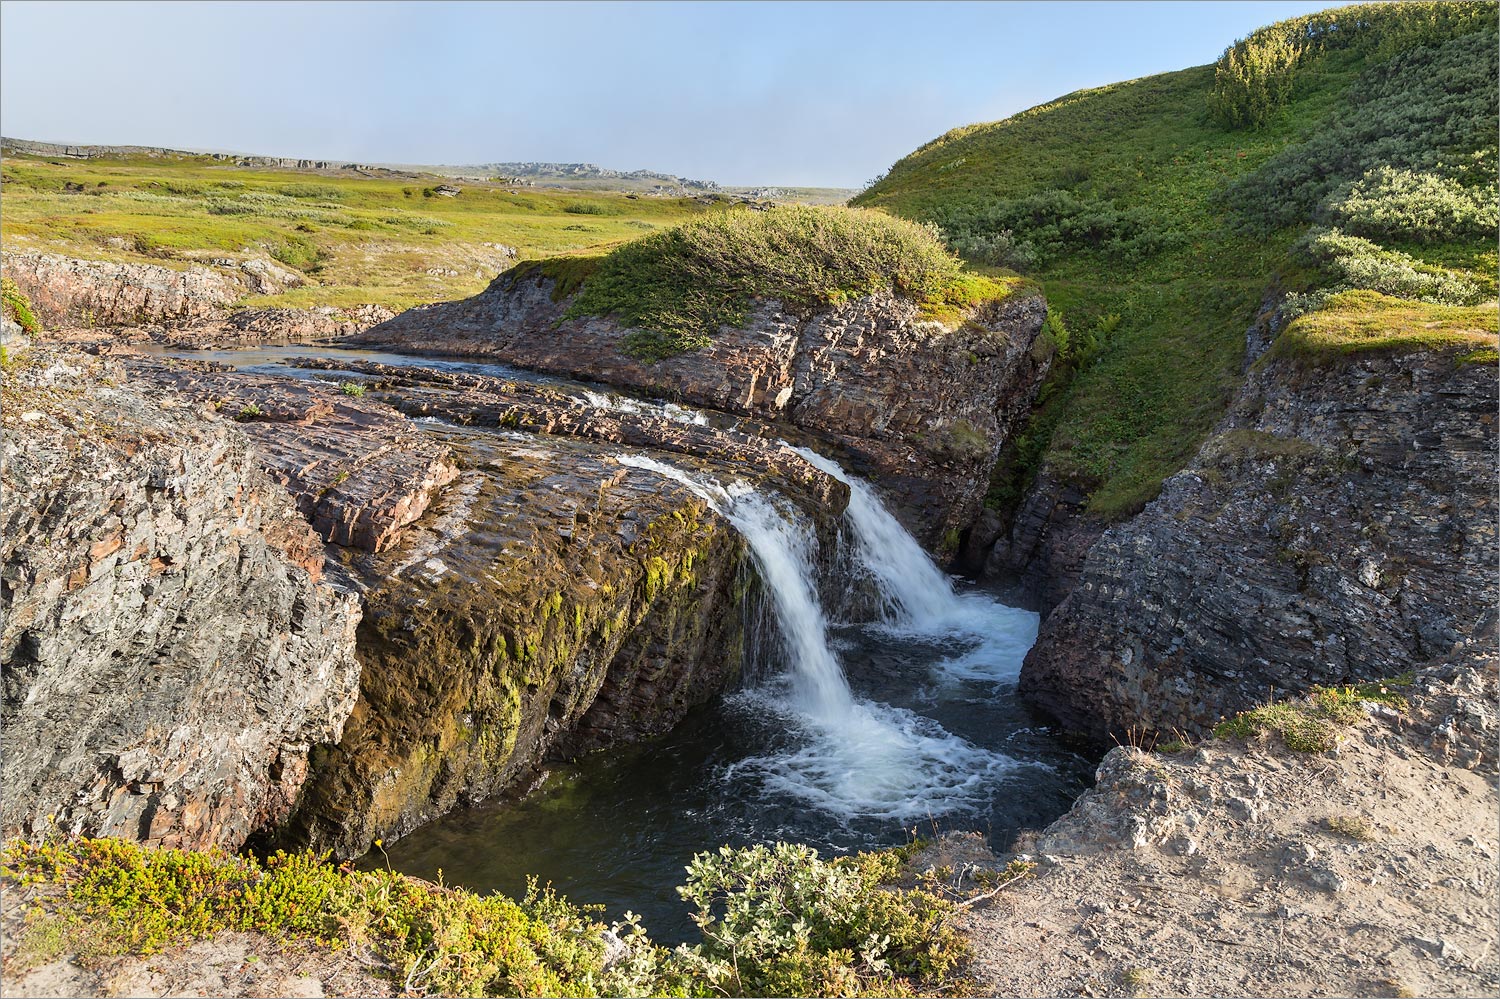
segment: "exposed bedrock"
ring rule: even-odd
[[[267,830],[258,842],[308,843],[346,855],[362,853],[375,838],[393,839],[449,810],[522,785],[545,759],[662,734],[691,709],[734,684],[741,668],[741,609],[753,580],[740,539],[702,500],[658,475],[619,464],[616,454],[644,451],[727,480],[738,478],[780,492],[816,524],[824,543],[832,542],[848,489],[772,439],[665,418],[650,404],[633,413],[609,408],[586,388],[356,363],[365,390],[353,396],[336,384],[231,371],[218,365],[116,353],[110,357],[133,382],[225,421],[235,418],[270,477],[282,482],[329,546],[330,573],[361,594],[365,614],[354,641],[361,671],[358,701],[341,736],[313,750],[313,772],[296,815]],[[414,423],[389,404],[470,424]]]
[[[337,739],[354,704],[360,671],[353,653],[359,601],[322,581],[324,549],[281,486],[264,473],[247,437],[231,422],[203,414],[183,403],[124,383],[124,372],[88,356],[38,347],[5,375],[3,418],[3,605],[4,833],[40,835],[55,825],[72,833],[120,836],[165,845],[237,848],[253,830],[283,822],[303,786],[310,746]]]
[[[743,329],[721,328],[703,350],[650,363],[632,358],[620,349],[629,330],[610,318],[563,319],[569,301],[553,301],[554,282],[536,272],[499,276],[484,293],[467,300],[412,310],[353,338],[359,344],[494,358],[519,367],[637,389],[658,397],[792,424],[845,448],[857,472],[871,477],[925,544],[950,548],[979,515],[989,472],[1014,419],[1027,411],[1050,357],[1035,344],[1046,309],[1042,298],[1026,294],[980,307],[957,331],[919,319],[915,304],[890,294],[873,295],[808,316],[793,315],[773,300],[756,303]]]
[[[1496,520],[1494,489],[1497,384],[1494,364],[1463,363],[1453,350],[1399,355],[1365,353],[1318,365],[1271,357],[1253,367],[1222,427],[1140,515],[1105,532],[1089,552],[1076,586],[1046,620],[1022,671],[1022,693],[1074,731],[1100,737],[1130,729],[1204,731],[1222,716],[1291,690],[1398,675],[1449,653],[1495,604]]]

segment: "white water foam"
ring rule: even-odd
[[[732,523],[748,543],[776,615],[788,662],[786,680],[743,694],[747,705],[780,716],[799,731],[799,744],[785,751],[743,760],[730,767],[728,776],[756,776],[768,790],[785,794],[845,820],[876,818],[903,822],[981,806],[996,780],[1022,764],[1004,755],[979,748],[908,710],[856,698],[829,643],[826,617],[818,600],[813,565],[815,542],[804,522],[789,505],[781,505],[742,482],[723,485],[646,456],[619,455],[620,464],[656,473],[686,486]]]
[[[863,570],[872,578],[880,595],[884,628],[893,634],[912,638],[963,642],[965,650],[937,664],[935,668],[950,678],[1002,682],[1017,679],[1024,656],[1035,642],[1040,618],[1036,613],[1007,606],[980,592],[956,592],[951,582],[881,502],[871,485],[847,473],[838,463],[807,448],[794,448],[807,462],[850,487],[850,501],[844,515],[854,539],[854,553]]]
[[[585,390],[582,396],[595,408],[635,415],[657,416],[676,422],[705,427],[708,423],[708,417],[704,412],[668,402],[649,402],[625,396],[590,390]]]

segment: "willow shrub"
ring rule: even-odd
[[[1500,224],[1500,190],[1493,181],[1473,187],[1434,173],[1416,172],[1380,166],[1325,203],[1325,211],[1341,228],[1362,236],[1423,243],[1434,243],[1464,239],[1493,239]]]
[[[1352,50],[1381,58],[1416,47],[1495,27],[1497,15],[1496,2],[1402,2],[1347,6],[1278,22],[1260,29],[1226,49],[1216,65],[1214,85],[1208,99],[1210,110],[1225,126],[1233,128],[1262,127],[1271,123],[1291,100],[1297,88],[1299,71],[1314,57],[1337,50]]]

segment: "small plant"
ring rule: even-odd
[[[41,332],[42,328],[32,309],[28,298],[10,278],[0,278],[0,303],[3,303],[3,314],[15,322],[29,335],[34,336]]]
[[[1154,973],[1148,969],[1133,967],[1124,970],[1121,974],[1120,979],[1122,988],[1132,997],[1141,997],[1149,994],[1153,988],[1156,977]]]
[[[341,383],[340,388],[343,395],[350,397],[359,398],[364,396],[366,392],[366,386],[358,382],[346,381]]]
[[[1402,711],[1407,708],[1406,700],[1396,689],[1412,682],[1408,677],[1376,683],[1330,687],[1315,686],[1307,696],[1297,700],[1266,703],[1222,722],[1214,729],[1214,737],[1248,739],[1261,734],[1276,734],[1289,749],[1296,752],[1319,753],[1333,749],[1341,738],[1343,729],[1361,720],[1365,713],[1362,705],[1366,702],[1382,703]]]
[[[238,412],[237,419],[241,421],[246,421],[264,415],[260,407],[255,402],[249,402]]]
[[[1370,842],[1378,838],[1374,826],[1363,817],[1351,815],[1329,816],[1323,820],[1323,827],[1331,833],[1360,842]]]

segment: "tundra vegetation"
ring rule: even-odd
[[[722,209],[729,201],[704,204],[699,199],[639,197],[607,192],[553,191],[477,181],[461,181],[457,197],[432,196],[432,178],[320,175],[294,171],[237,168],[202,157],[69,160],[7,154],[0,171],[4,186],[3,242],[7,250],[44,252],[181,268],[218,259],[271,258],[306,282],[281,294],[247,297],[245,305],[294,307],[380,305],[396,309],[478,293],[511,259],[502,247],[533,257],[608,245]]]
[[[1041,285],[1058,320],[1052,338],[1063,348],[1027,429],[1015,437],[997,467],[990,503],[1003,508],[1017,501],[1039,469],[1083,487],[1092,513],[1110,519],[1130,515],[1156,494],[1163,479],[1182,466],[1217,421],[1239,381],[1247,330],[1267,303],[1291,294],[1289,315],[1327,306],[1335,316],[1306,320],[1298,344],[1328,344],[1331,326],[1357,330],[1361,310],[1388,326],[1385,334],[1339,337],[1340,349],[1424,349],[1453,338],[1431,336],[1429,323],[1452,329],[1456,306],[1478,307],[1459,324],[1493,345],[1496,248],[1497,7],[1492,1],[1457,4],[1401,3],[1339,8],[1269,26],[1232,45],[1216,64],[1078,92],[999,122],[956,128],[902,159],[852,203],[935,225],[973,266],[1029,276]]]
[[[409,995],[474,996],[678,995],[891,996],[968,993],[971,984],[958,971],[967,950],[949,921],[957,907],[935,888],[895,886],[914,847],[825,861],[806,846],[784,844],[720,850],[695,856],[679,894],[692,906],[702,941],[671,948],[655,945],[633,914],[609,928],[580,907],[535,884],[519,902],[498,894],[482,896],[388,871],[356,871],[308,853],[277,853],[263,860],[225,854],[149,849],[119,840],[85,839],[10,846],[3,855],[3,874],[37,901],[16,948],[21,962],[41,963],[68,952],[96,962],[120,953],[149,954],[233,929],[300,939],[323,949],[368,948],[379,958],[374,966]]]
[[[936,229],[873,211],[792,205],[757,211],[743,208],[711,215],[619,246],[604,254],[555,258],[515,269],[517,281],[536,268],[555,281],[556,297],[573,296],[566,316],[609,315],[631,327],[624,346],[636,356],[652,361],[705,347],[718,329],[743,325],[754,299],[774,299],[791,312],[804,313],[879,292],[891,292],[919,303],[924,317],[951,324],[961,320],[963,310],[980,302],[1004,297],[1024,283],[1017,277],[988,277],[961,273],[961,262],[945,247]]]

